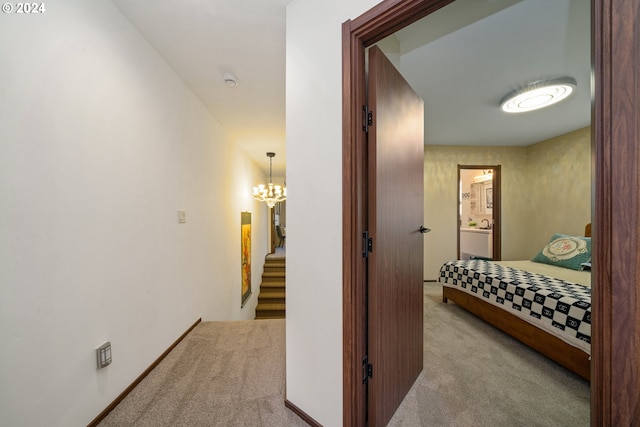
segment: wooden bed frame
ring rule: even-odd
[[[443,286],[443,302],[452,301],[461,307],[518,340],[586,379],[590,381],[590,356],[583,351],[566,343],[553,335],[526,322],[520,318],[460,290]]]
[[[548,357],[556,362],[587,380],[590,380],[590,356],[582,350],[572,346],[543,330],[536,327],[516,316],[476,297],[454,288],[443,286],[443,302],[447,303],[449,299],[466,310],[518,340]],[[585,237],[591,237],[591,223],[585,227]]]

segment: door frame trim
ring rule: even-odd
[[[633,23],[640,18],[640,3],[631,0],[592,0],[592,59],[594,95],[592,106],[592,175],[595,179],[595,190],[592,204],[594,279],[591,385],[591,424],[595,426],[629,425],[640,416],[637,402],[640,396],[640,371],[634,364],[640,353],[640,290],[635,288],[640,279],[638,228],[640,223],[640,148],[633,143],[640,138],[640,93],[640,60],[630,47],[640,45],[640,35],[634,30]],[[364,50],[368,46],[451,2],[453,0],[385,0],[353,20],[346,21],[342,26],[343,89],[343,391],[343,424],[351,426],[364,426],[366,413],[365,391],[358,378],[360,372],[364,326],[363,317],[363,288],[367,274],[361,256],[361,233],[366,223],[366,159],[364,155],[361,109],[364,104]]]
[[[492,246],[493,250],[492,260],[501,260],[501,228],[502,223],[501,218],[501,165],[475,165],[457,164],[457,185],[459,186],[461,178],[461,169],[472,169],[477,170],[490,169],[494,170],[492,182],[494,193],[494,204],[492,216],[493,220]],[[456,210],[458,220],[457,237],[457,255],[459,259],[461,255],[460,244],[460,233],[461,221],[460,212],[457,205]]]
[[[361,380],[362,359],[366,351],[366,264],[362,256],[362,232],[366,230],[367,204],[366,186],[367,178],[366,140],[362,127],[362,108],[365,104],[365,48],[411,23],[448,4],[454,0],[385,0],[356,19],[347,21],[342,25],[343,99],[343,217],[342,221],[343,229],[343,426],[365,426],[367,410],[366,389]]]

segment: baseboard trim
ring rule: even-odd
[[[322,425],[316,421],[311,417],[287,399],[284,400],[285,406],[297,415],[304,421],[309,425],[313,427],[322,427]]]
[[[146,376],[170,353],[193,329],[203,320],[200,318],[190,327],[166,350],[139,376],[108,406],[87,426],[89,427],[95,427],[120,403]]]

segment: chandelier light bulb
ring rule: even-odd
[[[278,203],[286,200],[287,196],[286,188],[272,183],[272,159],[276,154],[272,152],[268,152],[267,155],[269,158],[270,165],[269,176],[269,184],[260,184],[256,187],[253,188],[253,195],[256,200],[265,202],[269,208],[273,208]]]

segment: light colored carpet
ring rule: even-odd
[[[274,253],[268,254],[267,253],[266,258],[286,258],[286,248],[284,247],[276,247]]]
[[[424,285],[425,324],[424,369],[389,424],[394,427],[490,426],[494,427],[537,426],[557,426],[568,427],[589,425],[589,383],[451,303],[441,303],[441,287],[437,282]],[[285,320],[258,320],[234,322],[204,322],[198,325],[107,417],[100,425],[104,427],[149,426],[252,426],[305,427],[305,423],[284,406],[285,386]]]
[[[131,426],[139,427],[184,426],[281,426],[304,427],[306,423],[284,406],[285,386],[285,320],[250,320],[231,322],[201,322],[99,425],[103,427],[116,426],[120,427]]]
[[[527,347],[452,303],[444,304],[441,298],[441,285],[427,282],[424,286],[425,339],[424,344],[424,369],[390,422],[389,426],[494,426],[541,426],[590,426],[590,390],[588,382]]]

